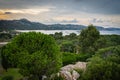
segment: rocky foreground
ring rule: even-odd
[[[76,62],[76,64],[70,64],[63,67],[62,67],[60,72],[58,73],[66,80],[77,80],[80,76],[80,75],[77,70],[83,70],[83,72],[86,68],[86,64],[88,63],[84,62]]]

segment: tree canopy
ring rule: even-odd
[[[9,43],[1,49],[2,63],[3,67],[6,69],[10,67],[16,67],[20,68],[20,73],[25,76],[37,76],[35,77],[39,78],[43,75],[47,75],[48,76],[53,73],[56,73],[58,71],[62,64],[61,57],[61,55],[59,51],[59,48],[55,42],[54,38],[48,35],[47,35],[40,33],[31,32],[27,33],[24,33],[17,36]]]
[[[120,46],[112,46],[114,47],[110,47],[98,50],[96,54],[96,55],[93,56],[88,63],[87,68],[84,74],[84,79],[82,80],[119,80],[120,78],[119,74],[120,76]]]
[[[94,53],[95,49],[94,44],[99,38],[100,34],[99,31],[94,27],[96,26],[90,25],[88,27],[82,30],[79,36],[79,42],[80,52],[83,53]]]

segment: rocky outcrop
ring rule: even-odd
[[[77,63],[73,65],[74,64],[67,65],[61,68],[60,75],[61,76],[66,80],[77,80],[80,76],[80,74],[76,71],[77,69],[80,70],[78,69],[82,70],[80,69],[85,70],[86,68],[86,62],[77,62]]]

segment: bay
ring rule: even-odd
[[[62,32],[63,34],[63,36],[68,35],[71,33],[74,33],[78,35],[80,34],[80,30],[15,30],[18,32],[40,32],[46,34],[55,34],[57,32]],[[104,35],[112,35],[113,34],[120,35],[120,30],[111,31],[103,30],[99,32],[101,33],[99,34]]]

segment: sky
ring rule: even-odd
[[[64,24],[72,24],[87,25],[92,24],[97,26],[110,27],[119,27],[120,29],[120,0],[0,0],[0,20],[7,20],[20,19],[25,18],[31,21],[44,23],[45,24],[59,24],[57,23]]]

